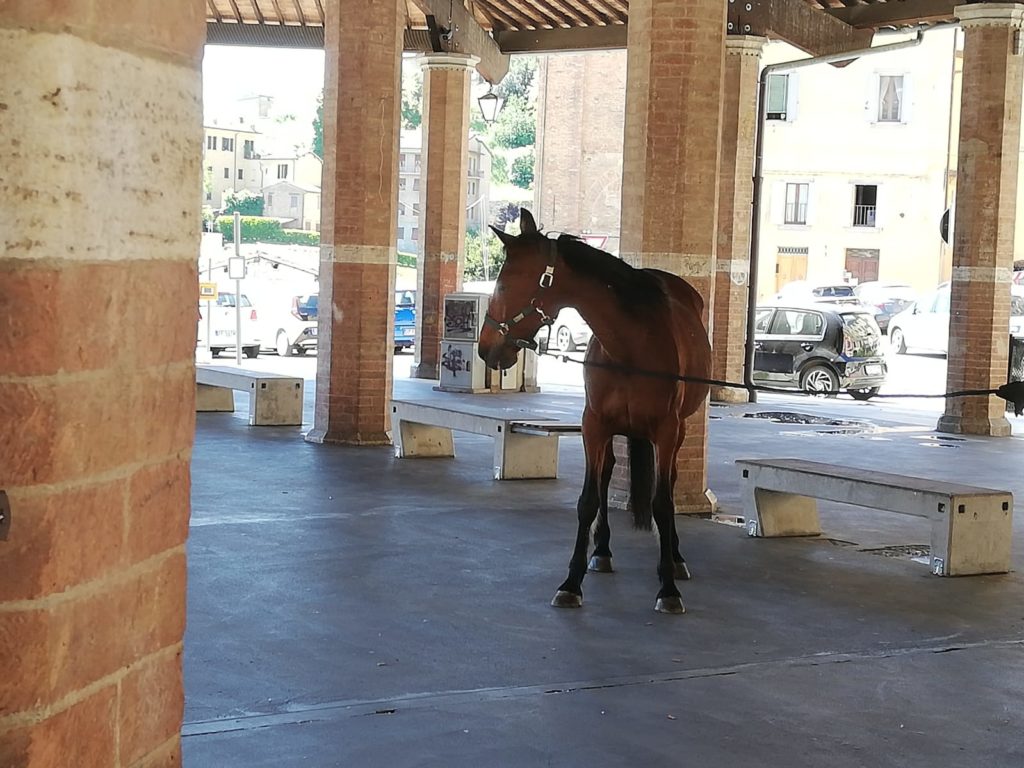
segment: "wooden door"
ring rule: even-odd
[[[776,283],[775,290],[778,291],[787,284],[794,281],[805,280],[807,272],[807,253],[796,254],[779,252],[777,256],[776,273]]]
[[[879,271],[880,251],[876,249],[846,249],[845,270],[860,283],[878,280]]]

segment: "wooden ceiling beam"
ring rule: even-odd
[[[889,2],[866,5],[855,5],[825,10],[826,14],[856,28],[868,28],[873,29],[889,26],[901,26],[921,22],[951,21],[955,18],[954,10],[957,6],[965,4],[965,0],[901,0],[897,2],[890,0]]]
[[[821,10],[812,8],[803,0],[746,0],[742,3],[729,3],[728,15],[729,33],[756,35],[782,40],[814,56],[836,53],[865,48],[870,45],[873,35],[871,29],[857,29]]]
[[[484,30],[461,1],[453,2],[449,0],[414,0],[417,6],[427,14],[435,16],[439,24],[448,26],[450,11],[453,34],[447,45],[448,52],[469,54],[478,57],[477,71],[490,83],[496,84],[502,80],[509,68],[509,57],[501,51],[494,39]]]
[[[508,30],[496,32],[495,37],[502,51],[508,54],[518,53],[565,52],[573,51],[625,49],[627,42],[627,27],[624,23],[583,27],[536,30]]]

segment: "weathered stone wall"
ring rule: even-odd
[[[189,463],[193,433],[196,266],[200,222],[196,191],[201,186],[201,86],[199,69],[205,32],[203,2],[32,2],[16,0],[0,5],[0,191],[3,225],[0,238],[0,487],[9,496],[12,513],[8,541],[0,541],[0,765],[7,767],[174,765],[180,762],[179,735],[182,713],[181,657],[185,596],[185,549],[189,510]],[[156,188],[147,182],[156,174],[166,181]]]

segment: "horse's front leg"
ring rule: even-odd
[[[674,577],[678,580],[687,580],[691,579],[691,574],[687,565],[680,551],[679,540],[675,523],[674,508],[673,513],[671,529],[671,533],[674,569]],[[671,487],[674,491],[676,484],[678,472],[675,458],[680,450],[685,433],[685,427],[681,425],[680,431],[680,435],[673,454],[671,482]]]
[[[556,607],[569,608],[580,607],[583,599],[582,582],[587,570],[587,550],[591,529],[600,505],[600,487],[601,471],[604,466],[604,457],[610,449],[610,436],[592,427],[588,429],[588,419],[585,413],[583,431],[586,466],[584,486],[578,501],[578,528],[574,550],[569,565],[569,571],[566,579],[559,587],[552,601],[552,605]]]
[[[680,593],[675,583],[677,567],[680,563],[685,570],[685,564],[678,552],[678,538],[675,530],[673,493],[677,447],[682,443],[681,437],[673,434],[670,439],[664,438],[656,441],[657,467],[656,487],[653,508],[653,516],[658,529],[660,548],[660,553],[657,571],[661,584],[657,597],[655,608],[658,612],[680,614],[685,612]]]
[[[600,473],[599,506],[596,527],[594,531],[594,540],[595,548],[588,564],[588,570],[595,572],[612,572],[612,553],[610,549],[610,527],[608,519],[608,492],[615,464],[614,451],[609,448],[605,453],[604,463]]]

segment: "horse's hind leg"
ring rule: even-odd
[[[685,612],[680,593],[674,582],[678,562],[682,559],[678,552],[678,538],[675,531],[673,491],[675,474],[676,448],[680,442],[674,434],[668,439],[659,439],[656,445],[657,467],[657,476],[655,496],[653,506],[653,516],[659,532],[660,553],[657,571],[661,584],[657,597],[655,610],[665,613],[681,613]]]
[[[584,445],[586,457],[586,470],[584,484],[577,506],[578,516],[578,527],[575,545],[569,566],[569,572],[566,579],[559,587],[552,601],[554,607],[579,607],[583,604],[582,582],[587,569],[587,548],[589,543],[590,531],[596,517],[600,504],[600,473],[605,464],[604,457],[610,451],[611,436],[595,429],[592,422],[588,423],[587,414],[584,414]]]
[[[595,572],[612,572],[612,553],[610,549],[610,528],[608,518],[608,492],[615,463],[614,450],[608,449],[605,453],[604,461],[600,474],[600,486],[599,507],[594,537],[595,548],[588,564],[588,570]]]
[[[691,579],[691,574],[687,565],[681,553],[679,543],[679,539],[676,528],[674,510],[671,527],[671,541],[673,554],[674,570],[674,578],[678,580],[687,580]],[[675,489],[678,472],[675,459],[681,446],[685,431],[681,427],[680,432],[681,434],[673,456],[672,469],[671,488]]]

